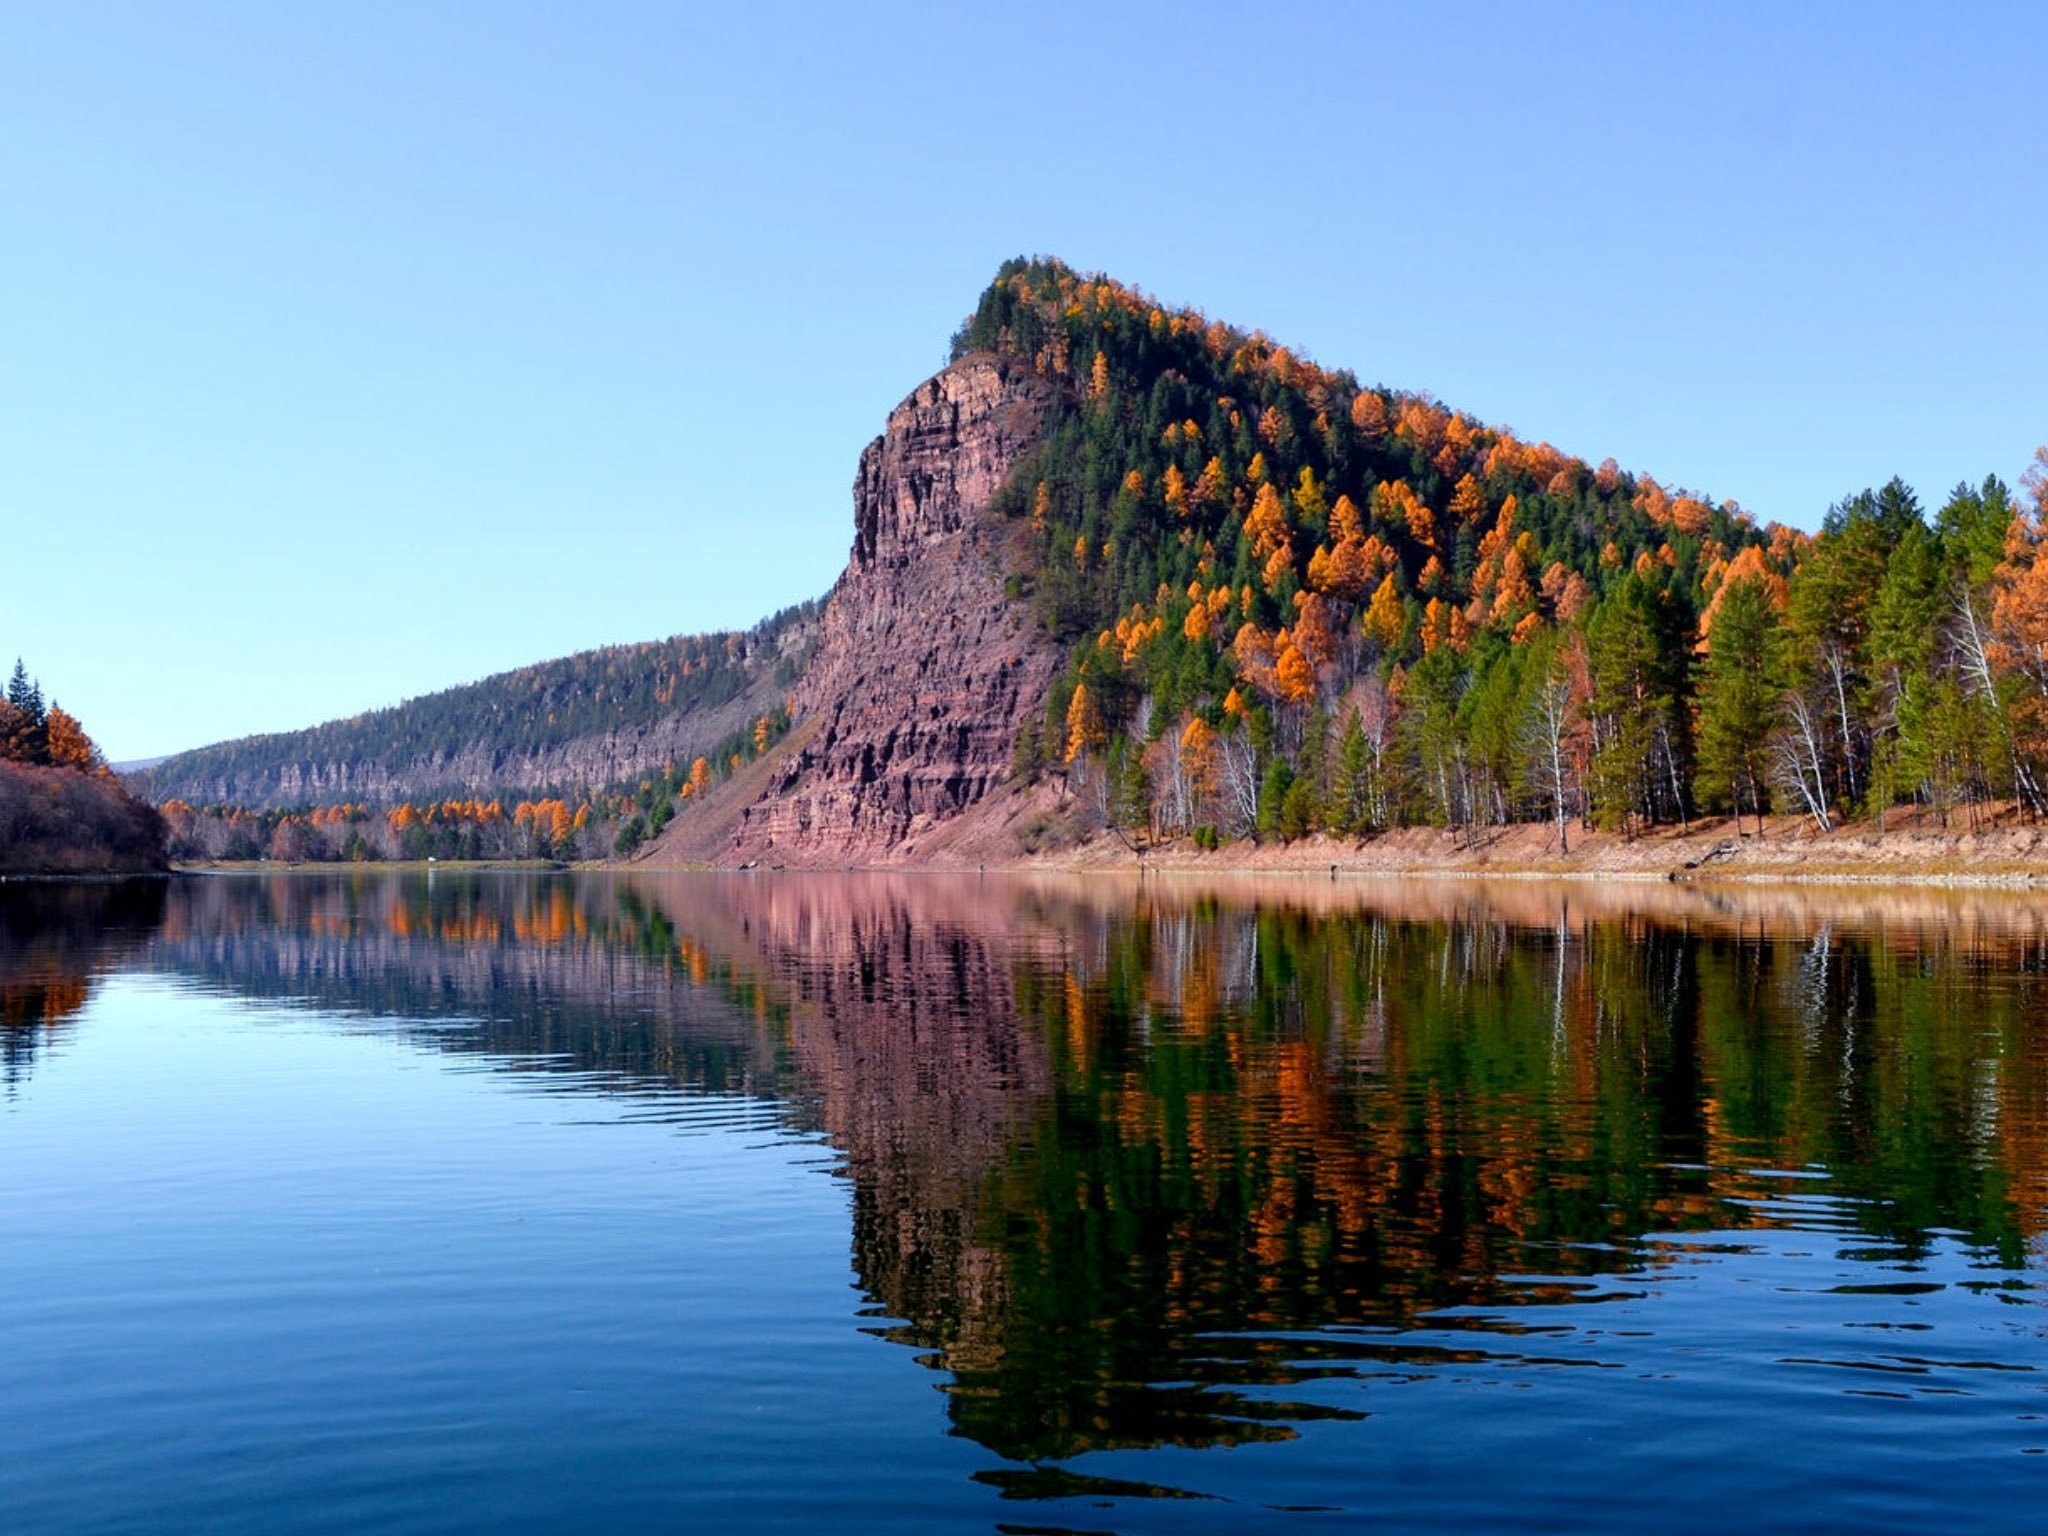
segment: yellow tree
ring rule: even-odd
[[[1450,518],[1454,527],[1461,527],[1479,514],[1483,506],[1483,495],[1478,481],[1467,471],[1457,482],[1449,507]]]
[[[1232,650],[1239,677],[1256,691],[1269,697],[1276,696],[1279,690],[1275,674],[1278,648],[1276,638],[1248,622],[1241,627],[1232,643]]]
[[[1534,594],[1527,576],[1527,566],[1519,547],[1510,547],[1502,561],[1499,578],[1495,588],[1490,621],[1497,625],[1512,625],[1532,609]]]
[[[1366,637],[1383,651],[1391,651],[1398,645],[1405,625],[1405,610],[1395,575],[1390,573],[1380,582],[1363,622]],[[1440,605],[1433,600],[1430,609],[1438,610]],[[1433,637],[1425,635],[1426,641],[1433,641]]]
[[[1271,483],[1261,484],[1252,508],[1245,521],[1244,530],[1252,539],[1254,557],[1264,562],[1277,551],[1286,551],[1291,562],[1290,531],[1281,499]]]
[[[1348,495],[1340,495],[1330,512],[1330,530],[1333,537],[1339,541],[1348,540],[1362,541],[1366,535],[1365,522],[1356,505]]]
[[[1318,677],[1336,665],[1340,648],[1338,633],[1327,603],[1320,595],[1310,592],[1296,594],[1297,619],[1292,632],[1293,642]]]
[[[1067,741],[1063,761],[1070,766],[1090,752],[1106,745],[1107,735],[1099,707],[1084,681],[1077,684],[1067,712]]]
[[[1179,517],[1186,517],[1190,510],[1189,494],[1185,477],[1177,465],[1168,464],[1163,476],[1162,499],[1169,510]]]
[[[1324,487],[1317,479],[1312,468],[1304,466],[1300,472],[1293,498],[1298,518],[1311,528],[1322,526],[1329,517],[1329,508]]]

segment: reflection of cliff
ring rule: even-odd
[[[165,884],[152,880],[109,882],[0,884],[0,1088],[11,1095],[29,1071],[39,1050],[51,1043],[85,1007],[99,975],[134,954],[163,916]]]
[[[1308,1408],[1254,1404],[1209,1382],[1245,1380],[1243,1359],[1218,1367],[1219,1337],[1406,1321],[1441,1305],[1519,1300],[1528,1291],[1502,1274],[1598,1275],[1642,1264],[1645,1233],[1757,1222],[1755,1167],[1826,1165],[1871,1226],[1911,1243],[1939,1224],[2009,1245],[2043,1208],[2005,1198],[1994,1149],[2044,1119],[1998,1085],[2035,994],[1978,995],[1970,979],[1981,964],[2023,968],[2044,927],[2029,909],[1987,900],[1853,908],[1830,927],[1823,902],[1799,894],[1736,907],[1700,891],[1648,891],[1654,904],[1560,887],[1225,885],[919,875],[726,882],[719,897],[788,1011],[791,1048],[855,1182],[855,1257],[864,1283],[953,1376],[954,1417],[962,1431],[1013,1457],[1059,1457],[1102,1444],[1219,1442],[1278,1433]],[[1298,1340],[1258,1364],[1276,1386],[1297,1377]],[[649,900],[687,913],[693,886],[649,885]]]
[[[179,890],[156,951],[163,963],[248,992],[409,1019],[475,1018],[473,1028],[420,1031],[438,1049],[486,1051],[608,1091],[661,1084],[767,1094],[833,1138],[852,1188],[854,1265],[901,1338],[946,1370],[958,1430],[1012,1458],[1061,1458],[1092,1447],[1269,1438],[1314,1410],[1283,1400],[1288,1383],[1359,1358],[1398,1361],[1394,1335],[1330,1335],[1330,1325],[1397,1327],[1450,1303],[1500,1307],[1541,1296],[1521,1277],[1626,1274],[1654,1261],[1650,1234],[1770,1221],[1757,1169],[1823,1166],[1853,1219],[1911,1249],[1933,1228],[1959,1229],[2012,1255],[2043,1226],[2048,1083],[2048,924],[2030,908],[1991,897],[1831,905],[1814,895],[1496,885],[1011,878],[922,875],[341,878],[206,881]],[[1278,1401],[1246,1398],[1248,1380],[1284,1390]]]

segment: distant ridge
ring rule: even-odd
[[[594,790],[619,781],[662,772],[675,760],[685,763],[779,704],[801,672],[816,629],[817,604],[807,602],[785,610],[752,629],[601,648],[547,661],[304,730],[247,737],[181,753],[127,771],[131,782],[152,800],[241,806],[253,810],[348,802],[377,806],[436,797]]]

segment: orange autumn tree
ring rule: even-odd
[[[88,773],[105,771],[106,766],[103,756],[77,719],[52,700],[44,725],[48,758],[52,766],[65,767]]]

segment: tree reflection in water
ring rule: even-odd
[[[1539,885],[957,876],[342,876],[193,880],[173,887],[149,954],[156,966],[253,996],[299,998],[524,1072],[573,1073],[576,1091],[750,1095],[832,1140],[851,1188],[853,1259],[882,1331],[945,1373],[954,1429],[1011,1460],[1045,1464],[1093,1449],[1269,1440],[1342,1410],[1313,1400],[1321,1376],[1441,1366],[1446,1309],[1519,1307],[1623,1293],[1668,1260],[1665,1235],[1767,1226],[1787,1170],[1826,1170],[1830,1197],[1867,1240],[1909,1258],[1947,1232],[2018,1268],[2042,1233],[2048,1092],[2042,1010],[2048,927],[2029,905],[1993,895],[1874,896]],[[9,1030],[49,1027],[54,970],[41,961],[42,1002],[9,1003]],[[1437,1320],[1427,1344],[1405,1336],[1424,1317]]]

